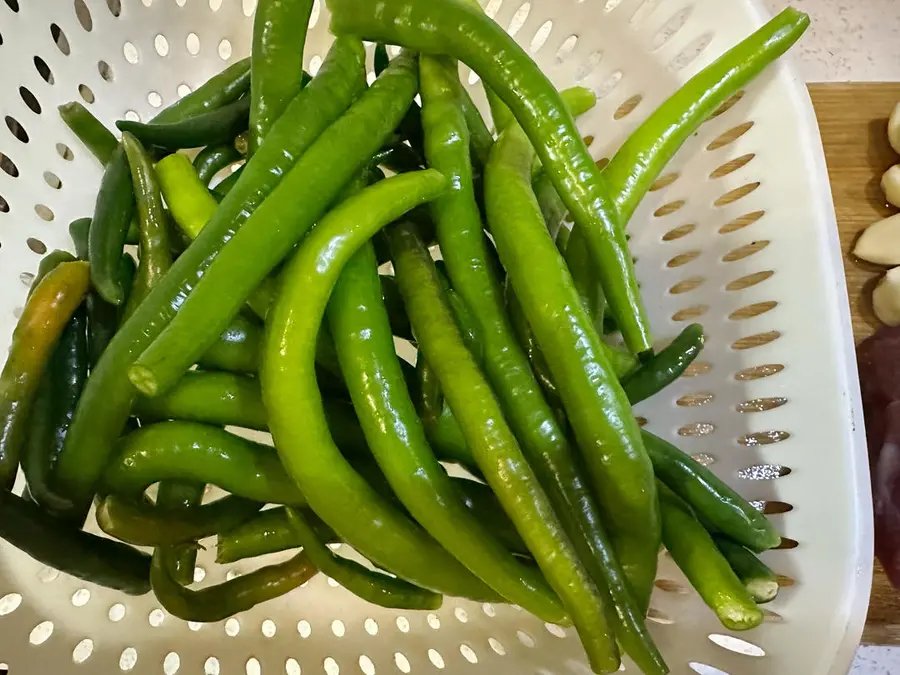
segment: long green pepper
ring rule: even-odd
[[[248,151],[251,156],[262,143],[274,123],[303,86],[303,55],[308,24],[314,4],[313,0],[259,0],[254,17],[251,58],[250,120],[249,124]]]
[[[432,170],[398,175],[369,187],[332,209],[306,238],[283,273],[280,297],[267,316],[267,339],[260,375],[270,428],[284,467],[309,501],[310,507],[344,540],[372,562],[403,579],[427,589],[472,598],[497,597],[403,513],[378,494],[339,452],[328,428],[315,373],[315,348],[327,302],[340,271],[356,250],[386,224],[417,205],[428,201],[447,189],[446,178]],[[401,71],[407,79],[409,101],[415,92],[415,60],[409,60]],[[380,77],[385,77],[404,56],[400,56]],[[404,110],[398,108],[391,122],[396,123]],[[295,423],[298,418],[306,421],[302,428]]]
[[[646,608],[655,575],[660,533],[654,474],[641,440],[640,430],[591,321],[581,304],[566,266],[547,231],[530,184],[534,152],[527,137],[517,125],[510,126],[496,142],[485,173],[485,201],[493,238],[510,280],[549,365],[591,477],[595,493],[617,553],[639,603]]]
[[[552,593],[536,570],[527,568],[515,560],[484,527],[466,511],[451,482],[428,445],[424,430],[409,396],[395,350],[387,313],[381,298],[381,285],[373,246],[368,242],[348,262],[335,286],[328,306],[327,315],[343,373],[371,451],[396,495],[411,514],[436,540],[474,574],[505,598],[538,615],[546,613],[545,606],[557,604]]]
[[[351,39],[338,39],[331,48],[316,79],[301,91],[269,133],[271,144],[259,149],[248,163],[240,179],[195,241],[178,259],[164,278],[117,333],[94,370],[84,391],[57,468],[58,488],[86,512],[113,446],[127,419],[136,393],[127,376],[127,369],[146,347],[165,327],[178,310],[184,298],[203,275],[212,260],[258,206],[273,190],[296,160],[349,105],[365,85],[364,72],[365,52],[361,43]]]

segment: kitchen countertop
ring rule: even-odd
[[[793,0],[790,4],[810,14],[812,21],[811,29],[792,53],[796,65],[807,82],[883,81],[900,82],[900,2],[893,0]],[[852,669],[852,675],[891,675],[900,672],[900,647],[862,646]],[[764,0],[764,4],[774,13],[788,4],[780,0]]]

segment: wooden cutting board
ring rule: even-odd
[[[900,83],[866,83],[838,84],[810,84],[809,89],[816,110],[824,147],[834,199],[842,249],[855,339],[857,343],[872,333],[879,325],[871,310],[870,295],[872,287],[884,269],[854,260],[849,254],[860,231],[874,222],[896,211],[886,205],[879,183],[884,171],[900,160],[889,145],[886,136],[886,121],[895,105],[900,101]],[[870,606],[863,642],[871,644],[900,644],[900,591],[893,589],[876,561]]]

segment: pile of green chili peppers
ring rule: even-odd
[[[782,542],[767,518],[695,459],[641,427],[631,407],[663,390],[687,369],[703,348],[703,327],[690,324],[661,349],[651,334],[624,231],[637,205],[683,142],[712,114],[794,43],[809,24],[806,15],[787,9],[692,78],[644,121],[601,171],[573,121],[596,104],[594,93],[579,86],[559,93],[520,46],[471,0],[327,0],[335,40],[314,78],[303,72],[305,32],[313,0],[259,0],[250,54],[146,122],[118,121],[119,138],[79,103],[60,106],[61,118],[105,167],[93,214],[70,225],[76,255],[54,250],[42,259],[0,378],[0,537],[42,562],[91,582],[137,595],[153,591],[169,613],[192,622],[218,621],[302,586],[320,570],[364,600],[389,608],[435,609],[445,595],[520,606],[546,622],[575,627],[594,673],[615,672],[625,653],[648,675],[669,671],[645,624],[661,545],[725,626],[736,631],[756,627],[778,590],[777,576],[757,556]],[[292,549],[294,557],[213,587],[191,589],[199,542],[212,537],[223,564]],[[492,130],[459,80],[460,61],[479,74],[494,113]],[[270,432],[274,447],[245,440],[227,426]],[[376,78],[367,85],[364,40],[375,42]],[[345,543],[373,563],[363,567],[328,546]],[[92,503],[104,538],[82,530]],[[625,348],[612,346],[602,333],[613,322]],[[11,492],[20,465],[28,486],[21,497]],[[209,485],[229,494],[204,504]],[[415,355],[415,366],[398,356],[398,343]],[[450,463],[464,467],[469,479],[446,473]],[[403,47],[392,60],[384,44]],[[560,228],[567,212],[575,227]],[[152,557],[131,546],[152,546]]]

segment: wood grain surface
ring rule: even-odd
[[[847,84],[811,84],[809,88],[819,122],[834,199],[842,249],[855,339],[859,341],[871,334],[879,325],[871,310],[870,290],[885,269],[855,260],[850,254],[854,242],[861,230],[895,211],[886,204],[879,182],[884,171],[900,160],[890,147],[886,137],[886,121],[895,105],[900,101],[900,83],[851,83]],[[876,561],[869,612],[863,642],[869,644],[900,644],[900,591],[893,589]]]

